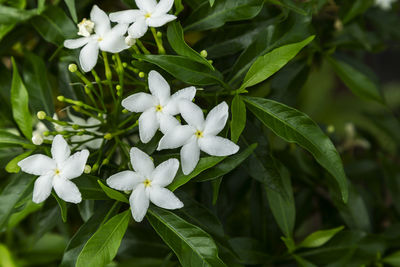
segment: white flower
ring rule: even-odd
[[[142,221],[147,211],[150,201],[154,204],[162,208],[169,209],[177,209],[183,207],[183,203],[169,190],[165,188],[167,186],[172,182],[179,167],[179,161],[176,159],[170,159],[163,162],[155,168],[152,160],[147,154],[136,148],[130,149],[131,163],[134,171],[123,171],[113,175],[106,180],[107,184],[112,188],[122,191],[132,190],[129,200],[130,202],[133,218],[138,222]]]
[[[96,25],[91,20],[87,20],[85,17],[78,25],[78,28],[79,30],[77,34],[81,36],[88,37],[91,35],[94,29],[94,25]]]
[[[123,36],[126,32],[127,28],[127,24],[119,24],[112,28],[111,29],[110,21],[106,13],[94,5],[90,14],[91,21],[85,20],[78,24],[79,30],[78,34],[85,36],[77,39],[65,40],[64,45],[66,48],[75,49],[82,47],[79,58],[82,69],[86,72],[90,71],[96,65],[99,51],[100,50],[113,53],[118,53],[129,47],[125,44],[125,37]],[[94,23],[94,34],[91,34],[91,23]]]
[[[84,134],[85,135],[75,135],[71,137],[71,141],[74,142],[82,142],[87,141],[87,142],[82,145],[82,147],[85,147],[93,149],[99,149],[101,146],[103,140],[102,138],[98,138],[94,139],[93,138],[93,136]],[[90,118],[86,120],[77,116],[73,115],[68,109],[67,112],[69,118],[73,123],[78,125],[81,126],[93,126],[98,125],[101,123],[98,119],[91,117]],[[91,127],[89,128],[85,128],[86,131],[91,132],[96,134],[100,134],[102,133],[98,132],[99,127]],[[66,130],[73,130],[73,128],[71,127],[66,127]],[[89,141],[91,139],[93,139],[93,140]]]
[[[189,101],[181,100],[179,104],[179,109],[182,116],[189,125],[181,125],[177,126],[168,132],[160,141],[157,150],[177,148],[183,146],[180,152],[181,158],[182,170],[185,175],[191,173],[198,163],[200,155],[200,150],[205,152],[210,155],[215,156],[226,156],[234,154],[239,150],[239,147],[228,139],[216,136],[224,127],[227,121],[228,115],[228,106],[224,101],[212,109],[207,116],[205,121],[202,110],[196,105]]]
[[[128,29],[128,33],[131,37],[136,39],[142,37],[147,31],[149,27],[160,27],[171,21],[176,19],[176,16],[167,14],[173,6],[174,0],[162,0],[158,3],[154,0],[135,0],[137,7],[138,5],[139,10],[135,9],[122,11],[109,14],[111,21],[120,23],[124,24],[128,24],[133,23]]]
[[[149,142],[153,138],[158,128],[165,134],[171,129],[180,124],[178,120],[173,116],[179,114],[178,105],[179,101],[183,99],[190,101],[194,98],[196,92],[196,88],[192,86],[179,90],[171,96],[170,93],[170,87],[165,79],[156,71],[150,71],[148,78],[149,89],[152,94],[142,93],[144,92],[133,94],[122,101],[122,106],[132,112],[143,112],[139,118],[139,132],[140,138],[143,143]]]
[[[44,134],[44,132],[49,131],[49,130],[45,124],[41,121],[40,121],[35,125],[35,129],[32,134],[32,143],[36,145],[41,145],[45,139],[50,140],[54,139],[53,138],[52,136],[45,137]],[[55,129],[55,130],[59,132],[64,130],[64,127],[58,124],[54,123],[52,123]],[[58,118],[57,114],[53,114],[53,119],[58,120]]]
[[[390,10],[392,5],[396,0],[375,0],[375,5],[379,7],[384,10]]]
[[[52,158],[44,155],[38,154],[30,156],[19,162],[18,165],[24,172],[35,175],[41,176],[35,181],[33,193],[33,202],[38,203],[42,202],[48,198],[53,187],[58,196],[66,202],[78,203],[82,200],[80,191],[75,184],[70,181],[72,179],[80,176],[83,172],[89,154],[88,150],[83,150],[70,156],[71,151],[67,143],[61,135],[56,135],[53,141],[51,150]]]

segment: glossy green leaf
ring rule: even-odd
[[[400,266],[400,251],[397,251],[383,258],[383,262],[392,266]]]
[[[109,200],[109,198],[105,193],[97,181],[99,177],[97,177],[90,175],[83,174],[83,175],[78,178],[80,179],[75,179],[74,182],[78,187],[82,195],[83,200],[84,199],[103,200]]]
[[[214,70],[214,67],[203,57],[197,52],[190,47],[185,41],[184,38],[183,30],[179,22],[175,21],[168,24],[167,35],[168,41],[171,46],[173,49],[178,55],[185,56],[193,60],[203,64],[207,66],[212,70]]]
[[[116,255],[122,239],[125,233],[129,223],[131,216],[130,210],[126,210],[112,218],[99,228],[95,233],[88,241],[77,258],[76,267],[100,267],[104,266],[110,262]]]
[[[256,60],[251,66],[244,79],[243,83],[239,89],[243,89],[252,86],[265,80],[281,69],[285,65],[292,59],[307,45],[313,40],[315,36],[311,36],[301,42],[287,45],[278,48],[256,59]]]
[[[269,128],[276,134],[287,142],[292,142],[296,143],[310,152],[318,163],[322,165],[333,177],[336,181],[338,185],[344,202],[347,202],[348,196],[348,183],[339,154],[331,141],[313,121],[305,114],[295,109],[271,100],[254,97],[245,97],[244,99],[248,107],[251,111],[263,124]]]
[[[313,233],[308,236],[298,245],[299,247],[310,248],[318,247],[323,245],[329,241],[331,239],[339,232],[345,228],[341,226],[339,227],[327,230],[323,230],[317,231]]]
[[[52,192],[52,194],[56,200],[58,204],[60,209],[61,217],[64,223],[67,222],[67,214],[68,210],[67,207],[67,203],[65,201],[58,197],[58,195],[54,192]]]
[[[20,167],[17,165],[19,161],[20,161],[31,155],[34,152],[32,151],[27,151],[19,155],[10,161],[6,166],[5,170],[10,173],[17,173],[20,171]]]
[[[0,6],[0,24],[10,24],[22,22],[27,20],[38,14],[37,10],[34,9],[30,10],[26,10],[7,6],[1,5]]]
[[[192,60],[186,57],[181,56],[165,55],[143,55],[135,54],[134,57],[156,65],[169,73],[176,78],[186,83],[203,86],[208,85],[219,84],[223,84],[222,76],[219,72],[211,70],[205,65]]]
[[[189,30],[194,31],[207,30],[217,28],[223,25],[227,22],[232,21],[237,21],[250,19],[254,17],[261,11],[264,1],[260,0],[219,0],[212,7],[208,2],[204,3],[197,9],[191,14],[185,23],[185,31]]]
[[[7,131],[3,130],[0,129],[0,144],[11,145],[19,145],[25,148],[35,149],[36,147],[36,146],[32,144],[25,139],[17,135],[11,133]]]
[[[120,192],[113,189],[105,185],[99,180],[98,179],[98,183],[102,189],[106,194],[106,195],[112,199],[122,202],[126,203],[130,203],[129,202],[125,195]]]
[[[226,266],[218,256],[218,249],[212,238],[205,232],[196,226],[189,223],[184,220],[170,211],[152,206],[148,211],[147,218],[154,229],[163,240],[174,252],[183,266],[201,267],[208,266],[213,267]]]
[[[28,216],[33,213],[41,209],[44,204],[44,202],[43,202],[39,204],[35,203],[31,200],[28,200],[26,204],[24,205],[23,209],[11,215],[8,222],[7,228],[10,229],[11,229],[16,226]]]
[[[328,56],[328,60],[331,64],[337,74],[340,78],[353,93],[355,95],[363,99],[375,101],[382,103],[384,102],[377,86],[369,77],[343,61],[329,57]]]
[[[68,8],[69,11],[72,18],[75,23],[77,23],[78,22],[76,10],[75,5],[75,0],[64,0],[65,3]]]
[[[18,126],[21,131],[28,139],[32,139],[32,120],[31,115],[29,109],[29,97],[25,86],[20,76],[14,59],[12,57],[13,70],[13,74],[11,92],[11,100],[13,117]]]
[[[246,123],[246,107],[244,102],[240,95],[235,95],[235,96],[232,101],[231,107],[232,119],[230,124],[231,132],[231,140],[236,143],[239,139],[239,138],[245,127]]]

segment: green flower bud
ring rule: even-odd
[[[92,169],[90,165],[85,165],[84,169],[84,173],[87,174],[89,174],[90,173]]]
[[[122,65],[125,69],[128,65],[126,62],[123,62]]]
[[[81,112],[80,111],[81,108],[78,106],[75,105],[71,107],[77,112]]]
[[[93,172],[97,170],[99,167],[99,165],[97,163],[93,165],[92,170]]]
[[[140,78],[144,78],[145,77],[145,73],[143,72],[139,72],[139,74],[138,74]]]
[[[45,119],[47,114],[43,111],[39,111],[38,113],[37,111],[37,117],[40,121],[41,120]]]
[[[130,112],[126,109],[123,109],[122,112],[124,114],[126,114]]]
[[[200,53],[200,54],[203,58],[207,58],[208,54],[206,50],[202,50]]]
[[[212,64],[213,64],[213,61],[212,60],[208,60],[209,63]]]
[[[68,70],[72,73],[76,72],[78,69],[76,64],[71,64],[68,66]]]
[[[63,102],[65,99],[65,97],[61,95],[57,97],[57,100],[61,102]]]
[[[335,132],[335,127],[332,125],[328,125],[326,130],[327,132],[327,133],[331,134]]]
[[[102,161],[102,165],[107,165],[109,163],[109,159],[105,158],[107,159],[105,159]]]
[[[157,33],[157,37],[160,38],[162,37],[162,32],[158,31]]]
[[[117,85],[116,88],[117,91],[121,90],[123,88],[119,85]]]
[[[104,139],[109,140],[113,139],[112,138],[112,134],[108,133],[107,132],[104,136]]]

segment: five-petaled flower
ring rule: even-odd
[[[66,48],[75,49],[85,46],[81,49],[79,58],[80,64],[83,70],[87,72],[93,69],[97,62],[99,50],[114,53],[118,53],[129,47],[125,44],[125,39],[124,35],[127,29],[127,24],[119,24],[111,28],[110,22],[109,18],[105,12],[99,9],[97,5],[94,5],[90,14],[90,20],[84,19],[78,26],[79,30],[78,34],[83,36],[83,37],[76,39],[65,40],[64,45]]]
[[[171,96],[170,93],[170,87],[165,79],[156,71],[150,71],[148,78],[149,89],[152,94],[142,93],[144,92],[133,94],[122,101],[122,106],[132,112],[143,112],[139,118],[139,132],[140,138],[143,143],[149,142],[153,138],[158,128],[165,134],[172,129],[180,124],[178,120],[173,116],[179,113],[178,105],[181,99],[192,101],[196,93],[196,88],[192,86],[179,90]]]
[[[89,153],[88,149],[77,152],[71,156],[71,152],[67,143],[61,135],[57,135],[53,140],[51,150],[52,158],[44,155],[38,154],[30,156],[18,163],[18,165],[24,172],[35,175],[41,176],[35,181],[33,193],[33,202],[38,203],[42,202],[48,198],[53,187],[58,196],[66,202],[77,203],[82,202],[81,194],[77,186],[69,180],[80,176],[83,172]]]
[[[169,209],[178,209],[183,207],[183,203],[169,190],[165,188],[167,186],[172,182],[179,167],[179,161],[176,159],[170,159],[163,162],[155,168],[153,161],[147,154],[134,147],[130,150],[131,163],[134,171],[123,171],[113,175],[106,180],[107,184],[112,188],[123,191],[132,190],[129,200],[133,217],[135,221],[140,222],[144,217],[149,206],[150,201],[154,204],[162,208]]]
[[[173,20],[176,19],[176,16],[167,14],[172,7],[174,0],[162,0],[158,3],[154,0],[135,0],[136,4],[140,10],[135,9],[116,12],[110,14],[111,21],[120,23],[124,24],[128,24],[133,23],[128,29],[128,33],[130,37],[136,39],[142,37],[147,31],[149,27],[160,27]]]
[[[239,150],[239,146],[227,139],[222,137],[216,136],[224,127],[227,121],[228,115],[228,105],[224,101],[212,109],[205,120],[202,110],[195,104],[186,100],[181,100],[179,103],[179,109],[182,116],[189,125],[178,125],[166,133],[160,141],[157,150],[178,148],[182,146],[180,153],[183,173],[187,175],[187,174],[191,173],[198,163],[200,155],[200,150],[205,152],[210,155],[215,156],[226,156],[234,154]]]

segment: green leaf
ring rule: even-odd
[[[14,58],[12,58],[13,72],[12,84],[11,89],[11,100],[13,117],[19,128],[24,135],[30,140],[32,137],[32,120],[31,115],[29,111],[29,106],[28,102],[29,98],[26,88],[20,77]]]
[[[109,197],[106,195],[97,181],[98,177],[93,176],[85,174],[78,178],[80,179],[75,179],[74,182],[78,187],[82,195],[83,200],[84,199],[103,200],[109,200]]]
[[[382,261],[387,264],[394,266],[400,266],[400,251],[397,251],[393,253],[385,257],[384,257]]]
[[[271,76],[279,70],[298,54],[301,50],[313,40],[315,36],[311,36],[301,42],[296,43],[287,45],[277,48],[261,57],[257,58],[255,62],[251,66],[245,77],[242,85],[239,90],[252,86],[265,80]]]
[[[213,4],[214,6],[215,0],[209,0],[210,5],[212,8]]]
[[[206,30],[217,28],[223,25],[227,22],[245,20],[250,19],[254,17],[261,11],[264,1],[260,0],[219,0],[214,6],[210,6],[210,4],[206,2],[202,4],[199,8],[194,11],[185,22],[186,25],[185,30],[195,31]]]
[[[16,24],[1,24],[0,27],[0,41],[14,28]]]
[[[32,144],[25,139],[21,137],[4,130],[1,130],[0,128],[0,144],[11,145],[19,145],[25,148],[35,149],[36,147],[36,146]]]
[[[146,216],[154,229],[163,240],[174,252],[183,266],[201,267],[208,266],[213,267],[226,266],[218,256],[218,249],[212,238],[205,232],[196,226],[189,223],[173,213],[169,211],[152,206],[148,211]]]
[[[375,3],[374,2],[373,0],[353,0],[355,1],[350,1],[344,4],[348,6],[343,6],[343,10],[347,11],[343,19],[343,23],[345,24],[347,23],[357,16],[362,14]]]
[[[59,198],[57,194],[53,192],[52,193],[52,194],[56,200],[60,208],[60,211],[62,219],[64,223],[67,222],[67,205],[65,201]]]
[[[137,58],[156,65],[169,73],[176,78],[186,83],[203,86],[208,85],[219,84],[223,84],[222,76],[219,72],[211,70],[206,66],[183,56],[163,55],[144,55],[134,54],[133,57]]]
[[[319,247],[325,244],[339,232],[345,228],[341,226],[339,227],[327,230],[323,230],[317,231],[311,234],[304,239],[298,246],[298,247],[311,248]]]
[[[10,24],[22,22],[27,20],[38,14],[37,10],[36,9],[28,10],[21,9],[2,5],[0,5],[0,24]]]
[[[244,102],[240,95],[235,95],[235,96],[232,101],[231,107],[232,119],[230,124],[231,130],[231,140],[236,143],[239,139],[239,138],[245,127],[246,123],[246,107]]]
[[[16,226],[29,215],[41,209],[44,204],[44,202],[43,202],[39,204],[34,203],[32,200],[28,200],[28,202],[24,205],[23,209],[11,215],[8,222],[8,226],[7,224],[8,229],[11,229]]]
[[[17,267],[17,265],[13,259],[12,255],[9,249],[4,245],[0,243],[0,266],[7,267]]]
[[[129,202],[125,195],[121,193],[120,192],[108,187],[109,186],[104,185],[99,179],[98,182],[98,183],[102,189],[106,194],[106,195],[112,199],[122,202],[126,203],[130,203]]]
[[[294,259],[295,259],[298,264],[298,266],[303,267],[316,267],[318,266],[301,257],[297,255],[292,255]]]
[[[248,107],[251,111],[262,123],[273,131],[277,135],[286,141],[296,143],[310,152],[318,163],[322,165],[335,179],[340,189],[343,201],[347,203],[348,195],[348,183],[339,154],[329,138],[325,135],[315,122],[310,119],[307,115],[295,109],[274,101],[266,99],[254,97],[245,97],[244,99]]]
[[[169,43],[173,49],[178,55],[185,56],[191,59],[207,66],[212,70],[214,70],[214,67],[203,57],[197,52],[187,45],[184,39],[183,29],[178,21],[174,21],[174,22],[169,23],[167,31],[167,36]]]
[[[220,163],[211,169],[208,170],[202,173],[195,178],[196,183],[197,182],[202,182],[206,181],[213,180],[226,174],[230,172],[237,167],[252,154],[254,150],[257,146],[257,144],[253,144],[249,146],[244,150],[234,155],[230,156],[225,159]]]
[[[31,151],[27,151],[22,154],[19,155],[10,161],[6,166],[5,170],[10,173],[17,173],[20,171],[20,167],[17,165],[19,161],[23,160],[24,159],[33,153],[32,149]]]
[[[76,263],[76,267],[100,267],[104,266],[110,262],[116,255],[122,239],[127,229],[130,220],[131,214],[130,209],[115,216],[108,221],[98,229],[95,233],[88,241],[84,247],[79,255]]]
[[[355,95],[363,99],[375,101],[382,103],[384,102],[377,86],[369,77],[343,61],[329,57],[327,59],[331,64],[337,74],[340,78],[353,93]]]
[[[66,5],[67,6],[72,18],[75,23],[78,23],[77,15],[75,5],[75,0],[64,0],[64,1]]]

